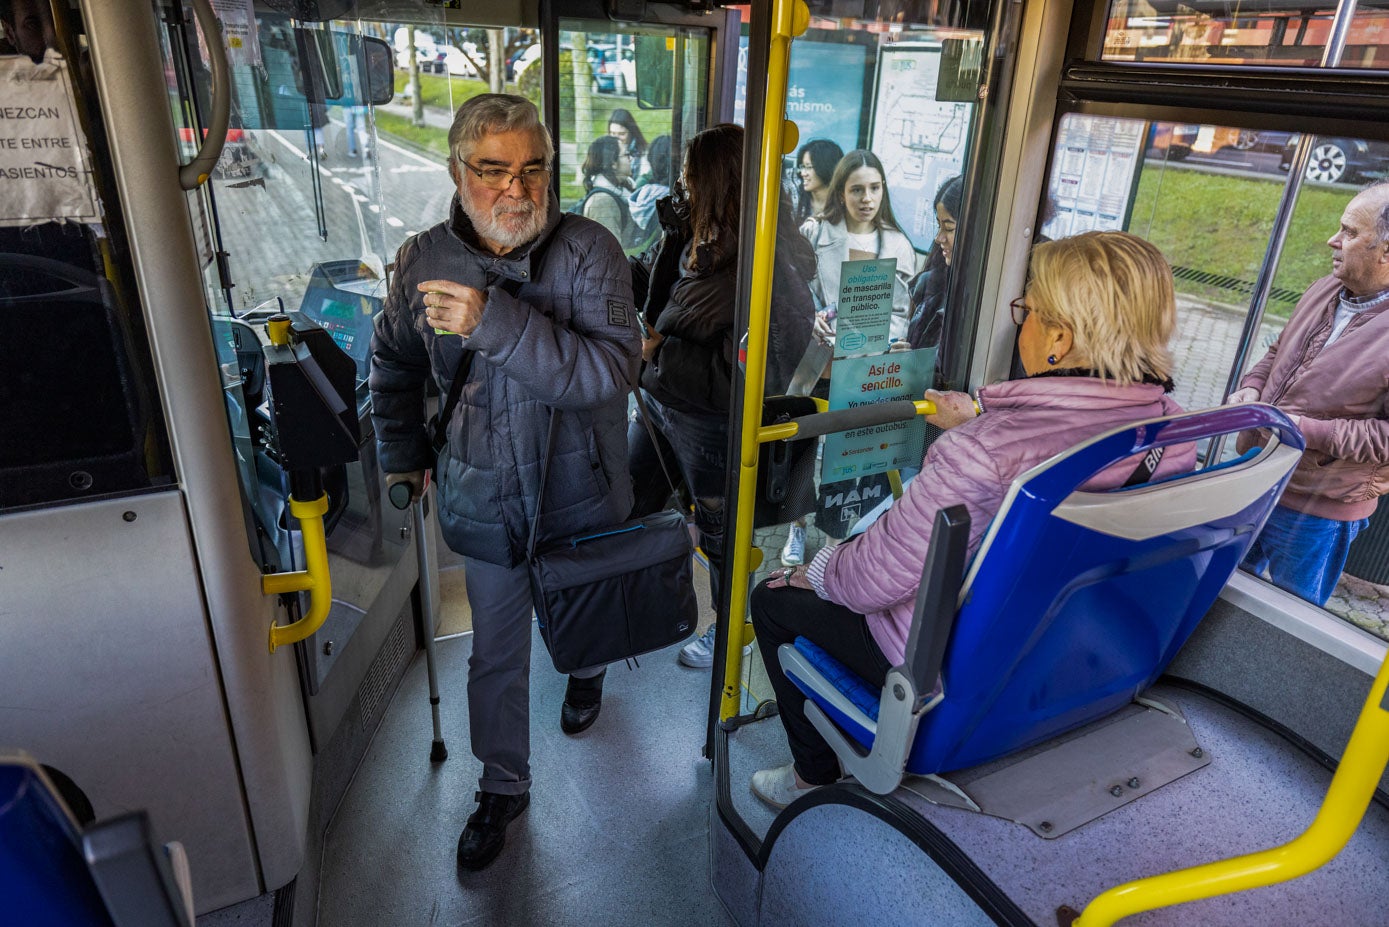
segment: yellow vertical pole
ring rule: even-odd
[[[749,632],[744,621],[737,620],[732,609],[744,610],[755,554],[751,543],[759,431],[764,392],[768,326],[779,199],[782,155],[794,149],[798,140],[796,126],[784,118],[784,103],[787,91],[791,40],[809,26],[809,10],[804,0],[772,0],[771,45],[765,90],[766,107],[761,132],[761,154],[755,225],[756,235],[750,295],[749,326],[739,466],[739,502],[734,518],[732,537],[738,541],[729,552],[727,581],[730,586],[730,627],[719,720],[727,720],[738,714],[743,644]],[[758,89],[750,86],[749,95]]]

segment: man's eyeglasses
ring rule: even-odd
[[[476,175],[485,187],[496,190],[504,190],[509,188],[514,180],[519,180],[525,189],[537,192],[547,186],[552,172],[549,168],[537,167],[528,167],[517,173],[498,168],[477,168],[465,161],[459,161]]]
[[[1014,323],[1018,326],[1023,325],[1032,310],[1026,303],[1026,297],[1018,297],[1010,302],[1010,307]]]

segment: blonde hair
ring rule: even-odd
[[[1168,380],[1173,362],[1168,345],[1177,325],[1172,270],[1160,251],[1150,243],[1127,232],[1093,231],[1035,246],[1031,260],[1031,278],[1027,287],[1028,303],[1041,322],[1070,328],[1074,347],[1065,359],[1065,367],[1086,367],[1122,385],[1142,381],[1145,377]]]
[[[546,167],[550,165],[554,157],[553,143],[550,134],[541,121],[535,105],[525,97],[509,94],[484,93],[471,98],[458,107],[448,135],[450,161],[466,161],[471,155],[473,145],[486,135],[511,131],[530,131],[543,148]]]

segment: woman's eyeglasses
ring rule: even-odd
[[[1010,302],[1010,307],[1014,323],[1018,326],[1023,325],[1032,310],[1026,303],[1026,297],[1018,297]]]

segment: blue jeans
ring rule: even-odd
[[[682,480],[694,502],[695,520],[700,546],[709,561],[710,585],[716,603],[720,600],[724,535],[724,496],[728,467],[728,425],[725,417],[683,412],[664,406],[643,389],[642,396],[660,447],[660,452],[671,477],[678,485]],[[661,510],[671,493],[648,433],[639,420],[629,424],[629,468],[632,476],[635,500],[631,518],[637,518]]]
[[[1344,567],[1352,540],[1368,523],[1368,519],[1338,521],[1295,511],[1279,505],[1274,510],[1241,565],[1260,576],[1266,568],[1274,584],[1320,606],[1328,600]]]

